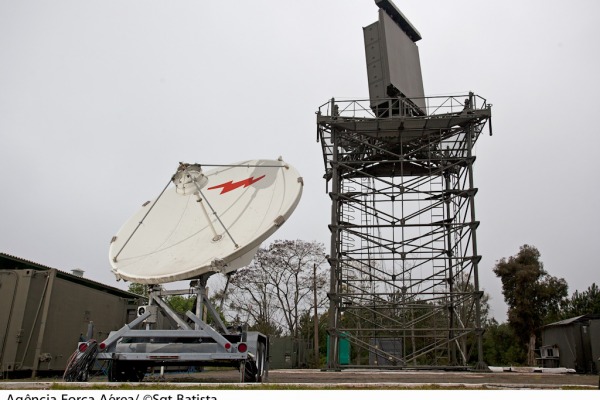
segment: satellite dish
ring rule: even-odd
[[[293,167],[280,160],[252,160],[215,168],[205,173],[199,164],[181,164],[171,180],[174,185],[170,185],[153,201],[145,203],[139,211],[123,225],[110,244],[109,255],[113,273],[117,278],[137,283],[156,284],[195,278],[206,273],[217,272],[228,273],[249,264],[261,243],[272,234],[288,219],[300,200],[304,181]]]

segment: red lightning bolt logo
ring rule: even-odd
[[[236,182],[231,181],[218,185],[208,188],[208,190],[218,189],[222,189],[220,194],[224,194],[236,189],[240,187],[247,187],[259,181],[267,175],[264,175],[257,178],[252,177]]]

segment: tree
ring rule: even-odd
[[[509,308],[508,313],[508,322],[520,342],[527,350],[527,365],[535,365],[534,351],[536,342],[536,330],[546,323],[558,319],[560,308],[561,300],[567,296],[568,286],[564,279],[551,276],[544,270],[543,264],[540,260],[540,253],[534,246],[522,245],[518,254],[507,259],[503,258],[494,266],[494,273],[502,280],[502,292]]]
[[[285,332],[295,338],[299,337],[299,324],[301,316],[315,307],[313,293],[317,291],[317,307],[322,306],[326,299],[325,292],[326,272],[322,267],[325,261],[324,247],[321,243],[298,240],[294,241],[276,241],[266,248],[260,248],[250,266],[240,269],[231,277],[230,284],[234,289],[229,296],[229,308],[238,314],[238,318],[252,326],[262,327],[281,328],[281,332]]]
[[[498,324],[496,320],[492,318],[487,323],[486,330],[483,336],[484,359],[490,365],[500,366],[515,365],[519,365],[525,363],[527,356],[525,349],[518,343],[518,339],[511,327],[508,323]]]
[[[239,325],[248,325],[250,330],[256,330],[270,336],[280,336],[282,333],[281,322],[278,317],[275,299],[271,295],[271,291],[267,284],[268,277],[265,270],[261,267],[255,268],[247,267],[239,270],[230,278],[230,285],[234,288],[227,293],[220,294],[228,301],[229,308],[233,313],[233,323]]]
[[[600,290],[594,282],[586,291],[582,292],[575,291],[570,299],[565,299],[561,305],[561,318],[566,319],[588,314],[600,314]]]
[[[165,298],[166,302],[172,310],[181,315],[183,315],[188,311],[195,312],[195,308],[196,296],[190,296],[172,295]]]
[[[312,368],[318,368],[326,364],[327,350],[327,341],[328,337],[327,333],[328,325],[328,312],[324,312],[317,316],[316,325],[317,327],[316,338],[318,342],[312,344],[314,352],[308,354],[308,365]],[[314,316],[309,310],[301,317],[300,322],[299,331],[302,339],[305,339],[310,349],[310,339],[315,339],[315,323]]]
[[[128,291],[135,294],[147,297],[148,295],[148,286],[144,284],[132,282],[133,283],[130,283],[128,287]]]
[[[172,295],[165,298],[167,304],[176,312],[183,315],[186,311],[190,310],[194,311],[195,296],[190,296]],[[131,282],[128,287],[128,291],[135,294],[143,296],[148,297],[149,293],[149,289],[148,285],[139,283]]]

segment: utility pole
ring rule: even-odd
[[[318,310],[317,299],[317,264],[313,262],[313,290],[314,312],[314,317],[313,315],[314,323],[314,347],[315,367],[319,367],[319,337],[318,333],[319,329]]]

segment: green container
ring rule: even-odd
[[[339,365],[350,365],[350,360],[351,346],[346,333],[341,333],[338,340],[338,353]],[[327,339],[327,362],[329,362],[329,354],[330,338],[328,334]]]

